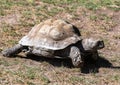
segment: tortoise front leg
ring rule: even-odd
[[[22,45],[18,44],[16,45],[11,48],[5,49],[7,50],[2,51],[2,55],[6,57],[14,56],[16,54],[20,53],[22,51],[23,47]]]
[[[73,46],[72,45],[70,49],[70,53],[69,57],[71,58],[72,62],[75,67],[82,67],[83,65],[83,63],[80,51],[78,48],[79,47]]]

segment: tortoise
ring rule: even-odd
[[[49,19],[47,20],[46,20],[37,25],[34,26],[29,33],[20,40],[19,43],[11,48],[5,49],[7,50],[2,51],[3,56],[5,56],[9,57],[17,54],[23,51],[27,53],[28,54],[33,54],[39,56],[47,57],[52,58],[70,58],[72,62],[73,66],[78,67],[82,67],[84,63],[84,57],[82,56],[85,56],[89,54],[92,54],[92,58],[95,60],[97,60],[98,55],[97,50],[101,49],[104,47],[104,43],[103,40],[91,38],[82,39],[81,36],[79,29],[77,27],[66,21],[61,19]]]

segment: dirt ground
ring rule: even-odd
[[[99,57],[98,61],[94,64],[90,62],[82,68],[74,68],[72,65],[70,60],[56,59],[52,59],[35,56],[30,56],[26,57],[23,53],[20,54],[15,57],[3,57],[0,52],[0,85],[120,85],[120,10],[114,10],[110,8],[108,8],[104,6],[95,10],[92,10],[87,8],[83,6],[80,6],[76,3],[72,3],[72,6],[76,6],[72,9],[70,4],[52,4],[47,2],[47,0],[41,0],[43,1],[36,0],[33,5],[31,0],[27,0],[28,2],[13,0],[8,1],[8,3],[7,3],[0,1],[0,3],[3,8],[0,8],[1,9],[0,14],[0,51],[1,51],[16,44],[19,40],[20,39],[29,32],[32,27],[40,22],[50,18],[58,18],[63,19],[68,21],[74,25],[79,28],[80,31],[83,38],[95,37],[99,38],[103,40],[105,44],[105,48],[101,50],[99,50]],[[120,5],[116,6],[114,8],[118,8]]]

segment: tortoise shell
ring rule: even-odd
[[[28,46],[39,47],[47,49],[58,50],[63,49],[70,45],[75,43],[81,39],[80,37],[80,33],[78,28],[66,21],[59,19],[49,19],[33,27],[30,32],[19,41],[19,45],[20,44],[24,46]]]

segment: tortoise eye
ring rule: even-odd
[[[97,43],[98,48],[99,47],[101,43],[100,42],[99,40]]]
[[[104,47],[104,42],[102,41],[98,41],[97,43],[97,47],[102,48]]]

